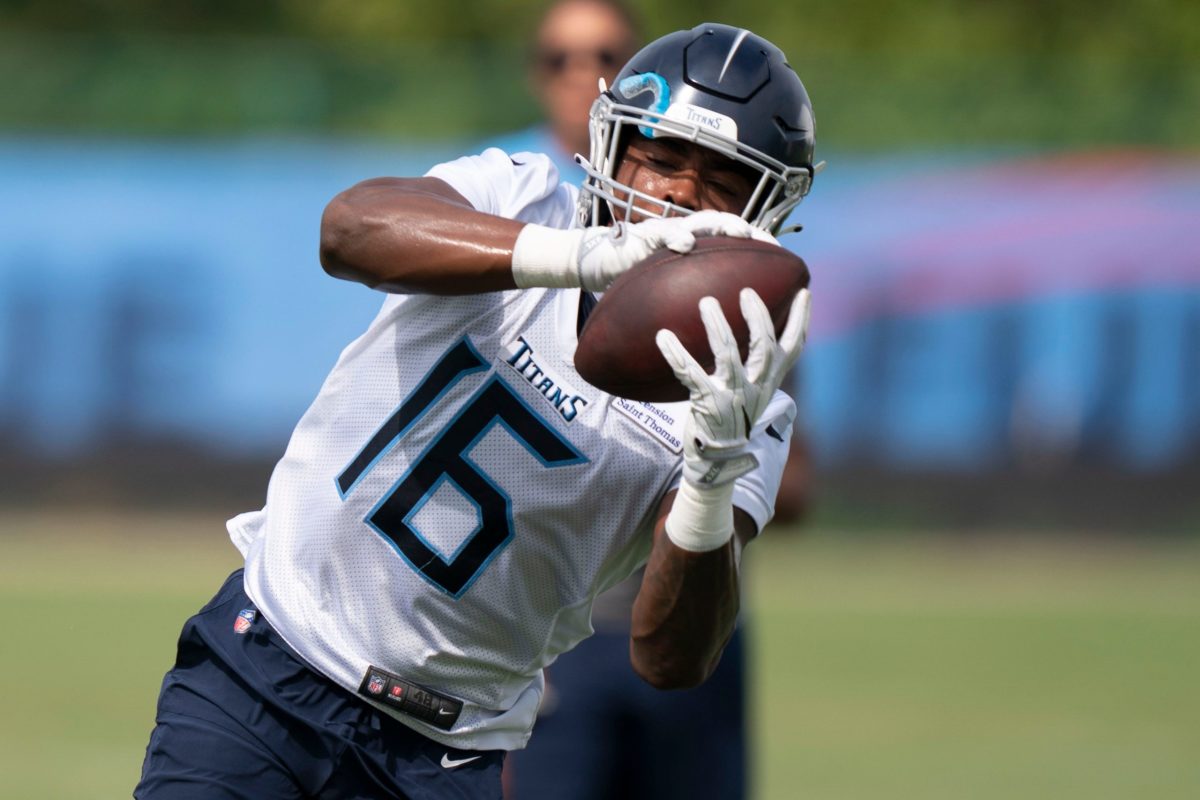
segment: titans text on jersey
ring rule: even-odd
[[[561,379],[555,378],[545,371],[535,360],[533,350],[524,337],[518,337],[517,347],[506,363],[542,394],[561,415],[565,421],[570,422],[575,419],[581,407],[587,405],[588,400],[573,390],[565,387]]]

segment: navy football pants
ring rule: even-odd
[[[287,646],[243,593],[241,569],[233,573],[210,603],[186,623],[180,637],[176,665],[166,675],[136,797],[140,800],[265,800],[403,798],[410,800],[500,800],[503,751],[465,751],[452,749],[424,737],[309,668]],[[481,758],[450,769],[441,767],[443,758],[453,761],[475,756]]]

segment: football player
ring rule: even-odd
[[[659,332],[658,347],[691,397],[682,403],[644,404],[638,415],[582,380],[571,364],[578,333],[598,291],[658,248],[687,252],[699,235],[770,238],[810,188],[813,172],[813,119],[805,89],[776,46],[747,31],[708,23],[656,40],[634,56],[596,101],[583,188],[563,184],[546,156],[493,150],[437,166],[422,178],[368,180],[333,198],[322,219],[321,260],[328,272],[390,293],[365,333],[345,349],[273,471],[264,509],[232,518],[228,531],[246,562],[182,630],[175,667],[165,677],[137,798],[499,797],[503,754],[526,743],[543,693],[542,669],[590,633],[589,612],[594,597],[645,563],[645,576],[634,607],[630,654],[636,672],[658,689],[689,687],[702,683],[715,666],[737,618],[740,549],[771,519],[795,406],[777,387],[804,345],[809,293],[801,291],[777,340],[767,308],[752,291],[740,302],[752,334],[744,363],[718,305],[708,298],[699,305],[717,367],[708,375],[670,332]]]
[[[533,734],[525,748],[509,753],[504,766],[505,798],[518,800],[560,797],[576,800],[606,800],[610,798],[664,800],[704,797],[741,800],[748,792],[747,629],[753,624],[742,614],[715,670],[702,686],[686,691],[659,692],[636,676],[628,659],[632,607],[641,583],[641,570],[595,598],[591,612],[592,635],[545,670],[546,687]],[[610,85],[642,37],[629,9],[619,0],[557,0],[547,8],[531,40],[530,82],[545,120],[526,129],[489,140],[502,150],[543,152],[550,156],[564,181],[581,184],[585,174],[573,156],[590,152],[589,114],[601,76]],[[774,521],[794,521],[804,512],[810,484],[804,436],[798,434],[793,438],[775,505]]]

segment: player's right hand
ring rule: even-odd
[[[618,222],[612,226],[598,226],[564,231],[530,224],[521,230],[514,248],[512,262],[514,280],[521,289],[537,286],[560,288],[580,287],[592,291],[603,291],[620,275],[659,249],[669,249],[678,253],[687,253],[694,247],[696,237],[717,235],[774,241],[773,237],[732,213],[706,210],[680,217],[650,219],[635,223]]]
[[[770,312],[756,292],[747,288],[739,294],[740,307],[750,332],[749,355],[743,363],[738,344],[717,300],[705,296],[698,305],[715,363],[715,370],[709,375],[671,330],[660,330],[655,339],[661,353],[689,394],[688,416],[685,421],[683,479],[665,525],[668,537],[682,549],[701,552],[723,546],[733,534],[732,497],[734,480],[757,466],[757,459],[749,449],[750,433],[785,375],[803,349],[810,312],[809,291],[803,288],[793,301],[783,333],[777,340]]]
[[[804,347],[810,311],[810,293],[803,288],[793,300],[782,336],[776,337],[771,314],[757,293],[746,287],[739,295],[740,308],[749,329],[749,354],[743,363],[735,336],[716,299],[707,296],[700,301],[699,309],[716,367],[710,375],[684,347],[675,333],[666,329],[658,331],[655,343],[681,383],[689,390],[689,412],[685,426],[685,477],[699,486],[718,485],[732,480],[755,466],[752,455],[746,460],[750,431],[765,410],[775,392]]]

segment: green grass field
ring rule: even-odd
[[[1149,545],[992,535],[985,540],[830,534],[779,530],[747,552],[755,678],[755,783],[759,800],[875,798],[1087,798],[1195,798],[1200,790],[1200,543]],[[169,665],[180,623],[212,594],[237,559],[217,517],[0,516],[0,622],[4,632],[0,676],[5,695],[0,725],[0,797],[22,800],[128,796],[137,777],[161,675]]]

